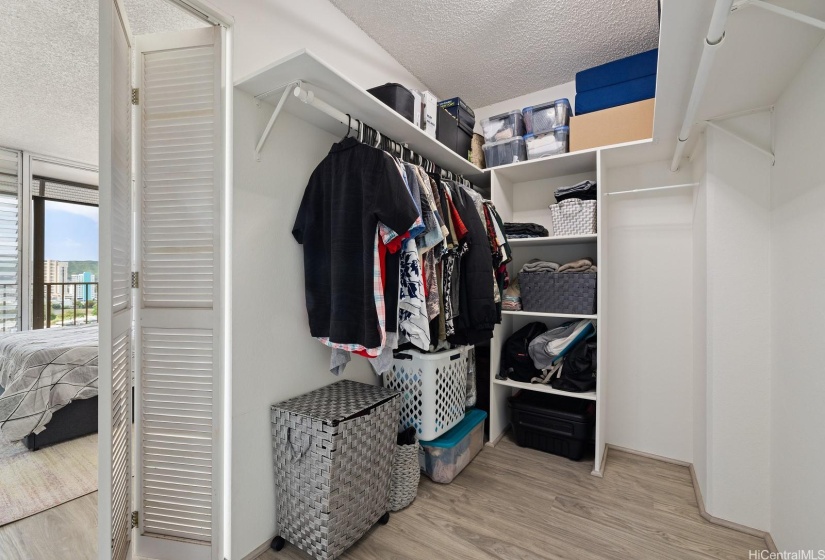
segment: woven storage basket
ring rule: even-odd
[[[553,235],[556,236],[596,234],[596,201],[571,198],[550,206],[551,213],[553,224]]]
[[[484,143],[484,137],[477,133],[473,135],[471,142],[471,162],[477,167],[481,169],[485,169],[485,161],[483,147]]]
[[[391,482],[389,509],[394,512],[405,508],[415,499],[420,479],[419,450],[419,444],[417,443],[406,445],[396,445]]]
[[[418,439],[428,441],[437,438],[464,418],[467,387],[467,347],[460,347],[453,350],[426,354],[413,350],[397,352],[394,357],[392,369],[383,375],[384,386],[402,393],[402,402],[399,431],[414,425]]]
[[[596,313],[596,302],[597,272],[520,272],[519,277],[523,310],[536,312],[578,314],[589,315]]]
[[[365,534],[388,511],[391,475],[400,402],[399,394],[389,389],[350,381],[341,381],[272,406],[272,429],[277,511],[279,536],[319,560],[335,559]]]

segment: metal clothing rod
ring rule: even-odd
[[[622,191],[610,192],[606,193],[608,196],[625,194],[646,192],[662,190],[675,189],[681,188],[694,187],[699,185],[699,183],[688,183],[684,184],[681,184],[657,187],[637,189]]]
[[[674,172],[679,169],[683,153],[690,135],[694,120],[704,93],[716,53],[725,36],[724,29],[734,0],[716,0],[716,2],[710,23],[688,104],[677,140],[675,151],[670,169]]]

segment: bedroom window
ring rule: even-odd
[[[32,199],[33,219],[33,329],[76,326],[97,323],[98,265],[98,192],[96,187],[55,181],[40,178],[35,180]]]

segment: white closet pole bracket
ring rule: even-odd
[[[610,192],[606,193],[608,196],[635,193],[640,193],[654,191],[674,189],[693,187],[699,186],[699,183],[687,183],[683,184],[672,185],[657,187],[637,189],[622,191]]]
[[[300,88],[301,81],[299,80],[286,85],[280,99],[275,108],[255,148],[255,157],[256,161],[260,161],[260,153],[264,145],[270,134],[274,124],[282,109],[291,91],[293,86],[298,85]],[[256,99],[260,99],[257,96]]]
[[[706,125],[722,132],[736,139],[755,150],[771,158],[771,164],[775,165],[775,155],[770,151],[760,146],[741,136],[735,132],[719,124],[709,121],[705,121]]]
[[[674,172],[679,169],[683,153],[690,135],[694,122],[710,73],[716,53],[725,36],[724,30],[734,0],[717,0],[714,9],[705,41],[690,97],[681,128],[677,139],[675,151],[670,169]]]
[[[791,19],[825,30],[825,21],[820,20],[815,18],[790,9],[778,6],[772,3],[761,0],[745,0],[734,5],[732,9],[735,10],[745,7],[751,6],[760,8]]]

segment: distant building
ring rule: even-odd
[[[49,284],[68,282],[68,262],[64,261],[46,260],[44,263],[44,283]],[[52,286],[51,291],[52,296],[61,297],[61,294],[65,293],[62,286]]]
[[[96,300],[97,294],[95,285],[87,285],[85,286],[77,286],[77,301],[91,301]],[[71,275],[70,281],[78,283],[91,283],[96,282],[96,278],[94,274],[88,271],[82,273]],[[74,286],[72,286],[72,291],[74,291]]]

